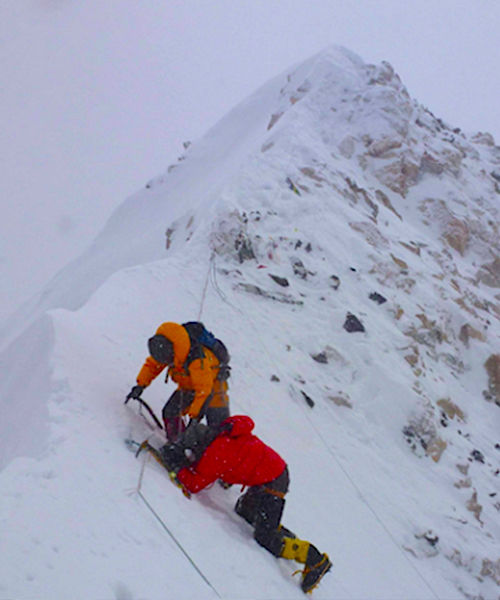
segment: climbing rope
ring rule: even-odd
[[[314,431],[347,479],[358,494],[360,498],[370,511],[376,520],[404,558],[436,600],[439,600],[439,596],[404,551],[368,501],[354,480],[349,474],[330,447],[312,420],[309,414],[302,405],[299,405],[307,420]],[[237,311],[244,315],[250,324],[254,333],[263,349],[269,357],[271,362],[282,380],[286,380],[282,373],[273,356],[269,351],[266,345],[262,340],[258,333],[258,329],[254,324],[248,314],[241,308]],[[263,378],[262,374],[255,371],[259,377]]]
[[[162,519],[147,500],[142,492],[143,491],[138,490],[138,495],[142,500],[146,506],[169,536],[178,548],[203,580],[210,588],[215,594],[218,598],[222,598],[220,595],[187,552],[170,530]]]
[[[202,294],[198,316],[196,320],[200,321],[203,310],[208,285],[209,281],[210,274],[215,258],[215,253],[216,252],[212,251],[209,261],[207,272],[203,289]]]
[[[370,511],[385,532],[397,548],[400,553],[432,594],[436,600],[439,600],[439,596],[427,581],[402,548],[373,508],[367,500],[356,483],[334,453],[310,417],[302,406],[300,406],[310,424],[336,463],[352,486],[356,491],[360,498]]]
[[[212,252],[209,262],[207,273],[201,299],[199,312],[198,315],[198,321],[200,321],[206,297],[208,283],[210,282],[214,290],[224,302],[233,308],[236,312],[242,312],[228,300],[227,296],[218,284],[216,270],[216,257],[215,252]]]
[[[210,257],[206,276],[202,294],[198,316],[198,321],[200,321],[203,310],[208,285],[209,281],[222,300],[231,306],[234,310],[238,311],[239,309],[230,303],[218,284],[216,274],[215,257],[216,255],[214,250],[212,250]],[[300,193],[288,174],[294,158],[293,152],[290,155],[285,168],[287,186],[296,194],[300,195]],[[274,204],[279,193],[283,190],[278,185],[270,200],[271,204]],[[292,128],[292,135],[297,143],[298,138],[294,128]]]
[[[304,413],[308,422],[331,456],[353,488],[392,542],[404,558],[436,600],[439,600],[439,596],[403,550],[389,530],[365,497],[356,483],[334,453],[302,405],[299,406]],[[207,292],[208,282],[210,281],[215,291],[225,303],[232,307],[237,312],[241,314],[248,320],[257,339],[275,367],[277,373],[280,374],[282,379],[286,380],[269,350],[258,334],[258,328],[253,323],[249,316],[241,307],[237,308],[229,302],[226,295],[220,287],[217,281],[215,263],[215,253],[213,250],[210,258],[202,296],[198,318],[200,321]],[[295,185],[289,176],[286,182],[292,185],[291,189],[295,191]],[[291,165],[293,157],[291,155],[287,167],[287,172]],[[200,573],[213,590],[214,589],[206,579],[200,572]],[[279,187],[274,194],[276,197],[279,192]],[[262,378],[262,374],[255,371],[258,376]]]
[[[182,553],[199,575],[212,590],[218,598],[222,598],[220,595],[197,565],[177,539],[162,519],[147,500],[142,491],[142,484],[144,479],[145,467],[151,456],[149,453],[145,453],[142,462],[136,488],[126,494],[130,496],[136,494],[140,497],[143,502]]]
[[[150,455],[146,453],[142,462],[138,482],[136,488],[130,492],[127,492],[127,495],[137,494],[141,499],[145,505],[169,536],[178,548],[196,571],[199,575],[212,590],[218,598],[222,598],[220,595],[187,552],[174,535],[163,520],[154,509],[148,501],[141,490],[143,481],[146,463],[149,461]]]

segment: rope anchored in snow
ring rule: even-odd
[[[301,410],[303,411],[307,420],[326,449],[352,486],[356,491],[360,499],[365,504],[391,541],[409,565],[432,595],[437,600],[439,600],[439,596],[414,563],[410,559],[403,550],[382,520],[361,491],[359,487],[330,447],[316,426],[311,417],[302,405],[300,405]],[[260,337],[257,328],[246,311],[240,308],[239,312],[244,315],[252,327],[252,330],[256,336],[260,344],[274,365],[276,370],[281,376],[282,380],[286,380],[269,349]],[[263,376],[255,370],[255,372],[261,378]]]
[[[215,594],[218,598],[222,598],[220,595],[207,578],[189,555],[188,553],[176,538],[158,514],[147,500],[141,491],[138,491],[138,495],[142,500],[146,506],[150,511],[178,548],[186,558],[198,574],[203,580],[210,588]]]
[[[134,491],[141,499],[148,509],[184,556],[202,579],[210,588],[218,598],[222,598],[220,595],[182,545],[177,539],[163,520],[148,501],[141,490],[144,468],[147,458],[153,454],[149,451],[146,455],[146,459],[142,464],[140,477],[138,486]],[[133,440],[129,440],[125,443],[135,450],[137,447],[136,457],[142,449],[147,449],[148,444],[147,441],[142,444],[137,443]]]

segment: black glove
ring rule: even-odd
[[[178,442],[172,442],[166,444],[159,448],[159,452],[163,463],[169,472],[176,474],[184,467],[189,466],[190,462],[187,456],[186,456],[184,447]]]
[[[131,398],[135,400],[139,399],[144,389],[144,387],[139,385],[135,385],[131,390],[127,396],[125,401],[125,405]]]

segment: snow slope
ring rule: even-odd
[[[499,468],[500,383],[495,368],[500,328],[497,278],[500,151],[488,135],[464,136],[411,99],[389,64],[367,65],[349,51],[334,47],[291,69],[256,92],[189,149],[184,159],[125,202],[90,248],[3,328],[0,443],[0,598],[301,598],[293,563],[274,559],[253,541],[250,527],[231,510],[240,490],[214,487],[187,501],[154,463],[135,459],[122,442],[129,434],[140,440],[151,433],[132,406],[122,404],[146,355],[146,340],[165,319],[182,322],[200,317],[231,349],[233,367],[230,392],[233,413],[249,414],[256,421],[256,433],[287,459],[292,477],[283,523],[330,555],[335,567],[314,593],[315,598],[395,599],[500,597]],[[143,394],[158,413],[172,388],[159,378]],[[362,322],[365,332],[348,332],[343,326],[349,312]]]

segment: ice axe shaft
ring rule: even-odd
[[[135,398],[140,404],[142,406],[146,409],[152,418],[159,429],[163,430],[164,428],[163,426],[151,408],[147,403],[147,402],[140,397],[139,398]],[[125,404],[127,404],[130,399],[130,398],[125,399]]]

